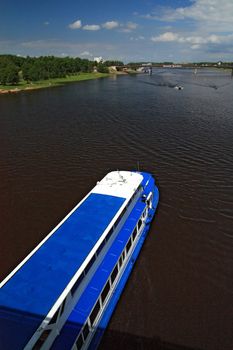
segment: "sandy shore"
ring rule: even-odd
[[[0,89],[0,94],[7,94],[16,93],[27,90],[35,90],[43,87],[24,87],[26,88],[18,89],[20,88],[8,89]]]
[[[0,89],[0,94],[1,94],[16,93],[22,90],[19,89],[17,88],[14,89]]]

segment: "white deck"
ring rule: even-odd
[[[139,173],[127,171],[114,171],[109,173],[95,186],[91,192],[101,194],[108,195],[125,198],[127,199],[131,198],[133,194],[143,180],[143,176]]]

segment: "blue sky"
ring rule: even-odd
[[[123,1],[101,0],[97,1],[83,0],[68,0],[64,1],[46,0],[37,1],[27,0],[0,0],[0,54],[7,53],[35,56],[44,55],[71,56],[92,59],[100,55],[105,59],[117,59],[125,62],[134,61],[168,61],[181,62],[206,60],[211,61],[225,60],[233,61],[233,0],[127,0]]]

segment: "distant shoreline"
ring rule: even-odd
[[[15,85],[10,85],[6,86],[0,85],[0,94],[6,94],[17,93],[23,91],[36,90],[45,88],[49,88],[59,86],[63,86],[68,83],[76,82],[95,79],[102,78],[110,76],[110,74],[106,73],[82,73],[75,75],[71,75],[64,78],[57,78],[40,81],[29,83],[25,82],[27,81],[22,81]]]

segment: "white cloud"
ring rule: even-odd
[[[159,28],[157,25],[157,30],[163,30],[163,32],[151,37],[151,41],[158,43],[167,43],[166,47],[169,47],[169,43],[172,44],[177,43],[179,44],[175,50],[198,50],[202,55],[209,54],[211,58],[219,53],[222,57],[229,57],[229,52],[233,45],[233,0],[191,0],[184,6],[175,8],[162,6],[157,6],[153,12],[142,17],[152,20],[167,22],[168,26],[172,22],[172,27],[167,27]],[[177,27],[177,31],[173,30]]]
[[[126,27],[131,30],[133,30],[137,28],[138,26],[138,24],[133,22],[127,22]]]
[[[202,47],[200,46],[202,45],[196,44],[192,45],[191,44],[191,49],[196,50]]]
[[[200,45],[205,44],[215,44],[230,43],[233,39],[233,34],[227,35],[214,35],[216,34],[207,35],[203,36],[197,35],[184,36],[177,33],[170,32],[166,32],[160,35],[151,37],[151,41],[156,42],[174,42],[192,44],[191,48],[195,49],[200,47]]]
[[[129,33],[136,29],[138,26],[138,24],[133,22],[128,22],[125,24],[121,24],[120,27],[121,25],[121,29],[118,31],[125,33]]]
[[[127,28],[122,28],[118,31],[124,33],[130,33],[133,31],[131,29]]]
[[[221,22],[230,23],[232,26],[233,10],[233,0],[196,0],[191,6],[185,7],[181,7],[176,9],[173,14],[174,18],[191,18],[198,21],[205,21],[209,22],[209,21],[217,23]],[[171,16],[172,19],[172,13]]]
[[[54,39],[49,39],[45,40],[43,39],[41,40],[18,42],[11,41],[7,42],[2,42],[0,39],[0,49],[4,51],[12,51],[7,47],[14,47],[15,50],[25,56],[29,55],[29,54],[34,56],[49,55],[61,56],[62,55],[73,57],[85,57],[90,59],[94,56],[98,56],[103,55],[107,59],[118,59],[120,48],[112,44],[107,43],[103,43],[95,41],[93,42],[80,43],[64,40],[66,41],[61,41]]]
[[[76,21],[70,24],[69,23],[69,28],[72,29],[80,29],[82,26],[81,20],[76,20]]]
[[[97,31],[101,29],[100,25],[92,24],[94,25],[86,25],[81,28],[84,30],[93,31]]]
[[[80,53],[80,56],[86,56],[93,57],[93,53],[92,55],[89,51],[82,51],[84,52]]]
[[[45,21],[43,24],[46,26],[47,26],[51,23],[49,21]]]
[[[140,35],[136,37],[130,37],[130,40],[133,41],[145,40],[145,37],[141,35]]]
[[[155,42],[167,42],[178,41],[176,40],[180,37],[178,37],[178,34],[171,32],[166,32],[162,34],[157,36],[151,37],[151,40]]]
[[[110,21],[106,22],[103,24],[102,25],[103,28],[110,30],[118,27],[119,25],[120,24],[116,21]]]
[[[190,0],[191,5],[184,7],[179,7],[175,9],[168,7],[157,7],[155,11],[149,14],[143,16],[144,18],[164,21],[168,21],[186,20],[184,19],[192,20],[200,27],[206,30],[211,30],[217,32],[226,32],[233,31],[233,1],[231,0]]]
[[[72,29],[78,29],[82,28],[84,30],[93,31],[97,31],[101,29],[101,27],[105,29],[110,30],[120,27],[122,28],[118,31],[129,33],[136,29],[138,26],[138,24],[133,22],[128,22],[125,24],[121,24],[117,21],[108,21],[104,23],[101,25],[97,24],[93,24],[89,25],[89,24],[82,26],[81,20],[77,20],[69,25],[69,28]]]

